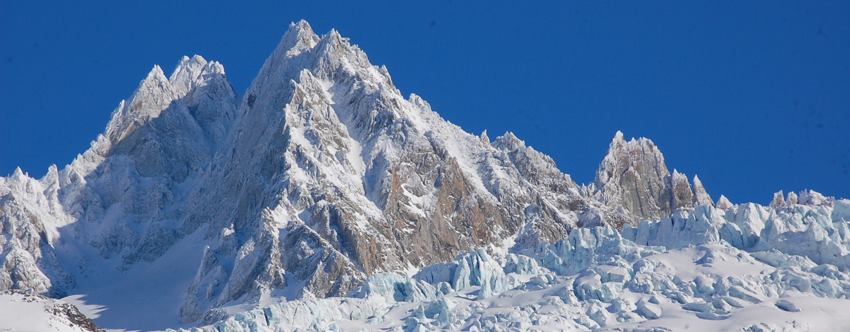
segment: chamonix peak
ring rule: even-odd
[[[617,130],[591,184],[578,184],[551,159],[509,131],[491,140],[486,131],[476,136],[444,119],[419,95],[402,96],[385,67],[373,65],[363,50],[335,30],[320,35],[304,20],[292,23],[245,92],[234,91],[222,64],[197,55],[181,58],[170,75],[155,65],[129,97],[119,103],[102,134],[66,167],[51,166],[40,179],[18,169],[0,180],[0,297],[0,330],[16,315],[43,317],[60,331],[129,330],[244,331],[317,330],[433,330],[718,331],[838,331],[850,329],[850,319],[841,313],[850,308],[850,200],[825,196],[812,190],[775,194],[769,205],[734,203],[724,196],[710,193],[699,178],[669,169],[658,146],[648,138],[628,139]]]

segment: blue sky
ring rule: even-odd
[[[376,64],[386,64],[402,93],[416,92],[446,118],[475,134],[486,128],[492,138],[508,129],[555,159],[561,169],[580,182],[589,182],[616,129],[628,136],[645,136],[657,141],[670,166],[691,175],[697,172],[714,198],[724,193],[734,201],[768,202],[772,191],[812,188],[831,195],[850,197],[850,1],[559,1],[546,4],[514,1],[431,1],[424,4],[385,2],[259,2],[247,3],[203,1],[58,1],[48,4],[31,1],[1,1],[0,6],[0,174],[8,174],[18,165],[36,177],[42,175],[51,163],[67,164],[103,129],[114,106],[129,94],[155,63],[170,71],[181,55],[196,53],[222,62],[238,91],[246,88],[291,21],[304,18],[321,34],[333,27],[362,47]]]

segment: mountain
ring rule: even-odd
[[[486,132],[474,136],[439,116],[421,96],[402,96],[385,67],[372,65],[364,52],[334,30],[318,36],[305,21],[292,23],[245,93],[235,93],[222,65],[199,56],[183,57],[169,76],[156,65],[128,100],[120,102],[104,132],[93,141],[90,148],[62,169],[52,166],[40,180],[18,171],[0,179],[0,289],[25,290],[75,302],[95,317],[99,327],[143,330],[188,327],[251,329],[257,326],[313,329],[386,327],[487,329],[513,324],[547,325],[520,308],[523,297],[559,292],[561,303],[525,302],[534,311],[548,305],[577,314],[550,317],[586,329],[647,320],[673,301],[711,301],[734,293],[735,280],[700,294],[682,284],[696,276],[714,280],[721,271],[709,268],[696,274],[686,272],[688,265],[652,263],[653,257],[702,261],[731,260],[742,272],[734,276],[755,281],[752,271],[804,271],[800,280],[826,279],[831,291],[812,286],[795,289],[823,297],[840,298],[847,293],[847,202],[808,191],[775,199],[771,206],[734,205],[722,195],[715,204],[699,179],[669,170],[659,149],[649,138],[627,140],[617,131],[592,183],[579,185],[557,167],[554,161],[509,132],[491,140]],[[777,297],[798,281],[769,280],[773,288],[745,288],[754,297]],[[701,315],[727,316],[738,303],[722,298],[724,311],[703,310]],[[515,308],[507,318],[483,307]],[[788,246],[786,239],[804,240],[807,246]],[[346,316],[354,327],[332,325]],[[383,321],[373,317],[389,311],[394,314]],[[653,295],[640,302],[635,294]]]

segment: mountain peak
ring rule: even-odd
[[[669,172],[665,164],[663,155],[652,140],[643,137],[626,141],[622,132],[618,130],[610,143],[609,149],[597,173],[595,182],[600,188],[614,177],[618,175],[616,171],[625,171],[631,169],[644,173],[648,175],[654,173],[654,176],[663,178],[668,176]]]
[[[113,143],[119,141],[136,126],[140,123],[146,122],[149,119],[158,117],[161,112],[170,105],[174,98],[174,92],[172,86],[159,65],[154,65],[152,69],[141,82],[130,98],[127,102],[122,101],[113,114],[111,119],[107,127],[107,136]]]
[[[670,212],[672,199],[671,184],[669,178],[670,174],[666,166],[663,155],[654,143],[646,138],[633,139],[626,141],[622,132],[617,131],[609,146],[609,150],[603,159],[597,171],[594,183],[601,199],[609,204],[622,204],[637,220],[643,218],[659,218]]]
[[[190,57],[186,55],[182,56],[174,70],[172,74],[170,79],[174,77],[177,73],[186,69],[190,69],[196,71],[205,66],[208,61],[202,56],[196,54]]]
[[[334,29],[336,28],[331,28],[331,29],[324,37],[323,35],[323,39],[340,41],[345,37],[342,37],[338,30]]]
[[[161,67],[157,64],[155,64],[151,69],[142,82],[143,84],[147,82],[156,82],[167,81],[167,79]]]
[[[713,201],[702,183],[700,179],[696,174],[693,178],[693,183],[694,199],[696,204],[701,205],[713,205]]]
[[[721,194],[717,201],[715,205],[718,209],[725,210],[730,208],[734,206],[734,205],[726,196]]]
[[[183,56],[180,60],[172,73],[169,77],[169,83],[171,84],[175,99],[179,99],[184,97],[194,88],[200,85],[208,84],[210,79],[221,79],[226,81],[224,66],[220,63],[216,61],[209,61],[199,55],[193,55],[191,58],[187,56]]]
[[[302,19],[296,22],[290,23],[289,28],[282,38],[275,51],[275,55],[282,56],[293,56],[306,49],[313,48],[319,40],[319,38],[315,33],[307,21]]]
[[[25,175],[21,168],[19,166],[15,168],[11,176],[12,178],[19,179],[20,179],[26,176]]]
[[[144,79],[140,83],[131,100],[133,100],[140,96],[155,94],[170,94],[171,90],[171,86],[169,81],[162,69],[159,65],[154,65]]]
[[[484,129],[479,136],[480,141],[481,139],[482,144],[489,145],[490,145],[490,139],[486,129]]]
[[[678,172],[674,167],[671,177],[670,183],[672,191],[672,200],[671,204],[673,209],[676,209],[684,207],[693,207],[694,195],[687,178],[685,174]]]
[[[507,131],[502,135],[497,137],[493,142],[493,146],[502,149],[510,151],[526,147],[525,146],[525,142],[517,137],[513,132]]]
[[[107,136],[112,143],[120,141],[135,129],[152,119],[157,118],[174,103],[178,101],[185,105],[192,102],[183,99],[213,99],[217,101],[232,99],[234,94],[224,75],[224,68],[219,62],[209,61],[198,54],[191,57],[182,56],[171,75],[167,79],[160,65],[154,65],[152,69],[140,83],[138,87],[127,101],[122,101],[114,112],[107,127]],[[201,97],[187,96],[193,90],[205,86],[209,86]],[[230,102],[226,101],[216,107],[223,110]],[[208,118],[213,115],[207,114],[203,116]],[[209,119],[198,119],[202,121]]]
[[[295,22],[290,22],[288,32],[299,33],[303,31],[306,32],[313,33],[313,30],[309,23],[305,19],[301,19]]]
[[[623,142],[624,140],[624,135],[622,131],[618,130],[617,130],[612,140],[614,142]]]
[[[785,201],[784,193],[781,189],[780,191],[774,193],[771,201],[769,205],[771,207],[776,208],[784,206],[786,202]]]
[[[169,83],[174,87],[174,92],[178,95],[184,95],[191,87],[193,81],[199,77],[206,67],[209,62],[200,55],[195,55],[191,57],[183,56],[169,78]]]

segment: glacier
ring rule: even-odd
[[[849,305],[850,277],[848,270],[847,209],[850,199],[808,204],[784,204],[776,208],[744,203],[723,210],[707,204],[677,211],[671,218],[628,226],[621,232],[609,226],[578,228],[558,242],[525,248],[512,243],[485,247],[459,255],[450,262],[428,266],[409,276],[397,273],[375,273],[350,297],[284,301],[234,315],[216,324],[190,329],[194,331],[277,331],[283,328],[311,330],[363,330],[380,329],[404,331],[442,330],[499,331],[538,329],[635,331],[724,330],[755,331],[838,331],[846,329],[850,321],[841,314]],[[804,237],[808,247],[789,245],[785,238]],[[807,190],[804,195],[818,195]]]
[[[76,307],[100,327],[112,330],[273,331],[285,330],[551,330],[677,331],[682,329],[776,331],[848,329],[850,322],[836,313],[847,307],[850,201],[807,190],[775,194],[769,204],[736,204],[721,194],[715,202],[700,179],[668,168],[660,149],[648,138],[628,139],[617,130],[591,184],[578,184],[551,159],[509,131],[492,139],[486,131],[474,136],[441,117],[420,95],[401,95],[386,67],[373,65],[364,51],[334,29],[321,36],[304,20],[291,24],[244,94],[235,92],[221,63],[197,55],[181,57],[170,75],[155,65],[127,100],[120,101],[103,133],[66,167],[52,166],[38,179],[19,169],[0,179],[0,291],[19,292],[2,298],[6,306],[24,295]],[[10,318],[0,311],[0,328]]]

